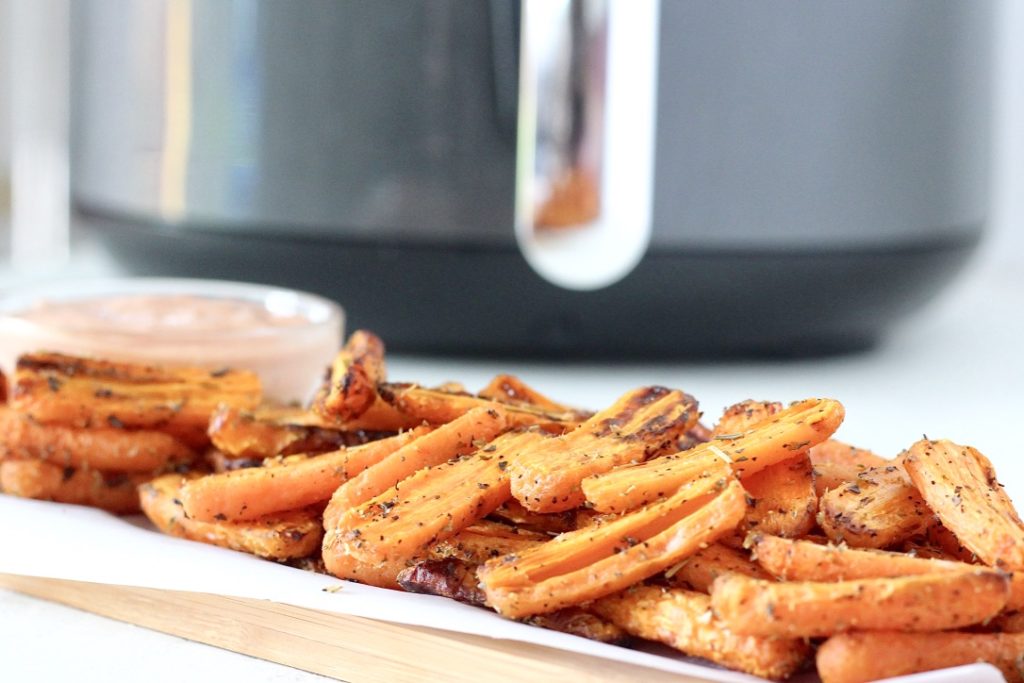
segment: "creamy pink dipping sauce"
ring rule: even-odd
[[[238,290],[240,296],[210,295],[193,292],[205,289],[203,281],[167,281],[187,284],[193,293],[161,292],[115,293],[75,298],[71,286],[66,297],[42,295],[24,308],[0,315],[0,363],[9,374],[19,353],[43,350],[167,365],[196,365],[213,369],[227,367],[251,369],[260,375],[266,399],[282,402],[304,402],[312,395],[323,373],[341,344],[342,310],[325,299],[292,291],[230,283],[209,284],[210,289]]]

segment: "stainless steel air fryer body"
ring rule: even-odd
[[[895,0],[792,2],[788,0],[664,0],[657,14],[656,128],[651,181],[622,193],[627,199],[650,193],[650,240],[636,268],[615,285],[580,292],[551,284],[528,267],[516,245],[517,121],[522,122],[522,30],[530,7],[510,0],[371,3],[348,1],[135,2],[131,0],[85,0],[75,5],[73,80],[73,193],[83,219],[136,271],[267,280],[324,292],[345,303],[355,325],[374,327],[398,348],[595,354],[795,352],[862,346],[947,281],[980,237],[988,211],[991,7],[988,2]],[[643,117],[600,121],[610,135],[642,144]],[[610,26],[630,11],[627,3],[610,1]]]

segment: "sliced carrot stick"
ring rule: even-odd
[[[573,431],[556,438],[539,443],[510,462],[513,496],[529,510],[548,513],[565,511],[578,507],[586,501],[580,484],[585,478],[631,462],[639,462],[669,449],[674,450],[679,437],[695,423],[698,417],[696,401],[688,395],[661,387],[646,387],[629,392],[621,397],[609,408],[596,414]]]
[[[389,383],[380,385],[379,392],[385,402],[415,424],[426,422],[432,424],[448,423],[476,407],[491,408],[502,405],[507,409],[509,426],[513,428],[539,426],[554,433],[561,433],[578,425],[581,417],[577,410],[552,411],[526,403],[504,403],[464,393],[449,392],[421,387],[413,384],[402,384]]]
[[[479,397],[513,405],[520,404],[527,404],[554,413],[576,413],[579,421],[587,419],[591,415],[584,411],[580,411],[560,403],[554,401],[531,387],[516,376],[505,374],[501,374],[493,378],[477,395]]]
[[[745,552],[732,548],[716,542],[701,550],[666,571],[665,576],[670,583],[678,587],[690,587],[695,590],[707,593],[716,577],[728,573],[738,573],[755,578],[767,579],[771,576]]]
[[[964,571],[969,572],[977,570],[979,566],[957,561],[919,557],[907,554],[868,549],[858,549],[845,546],[824,545],[802,540],[792,540],[764,534],[752,534],[748,540],[754,559],[775,577],[784,580],[837,581],[871,578],[881,578],[933,573]],[[1024,605],[1024,573],[1014,573],[1011,578],[1007,609],[1021,609]]]
[[[510,497],[509,459],[538,440],[548,438],[542,432],[530,432],[505,434],[473,454],[448,463],[421,470],[390,489],[362,504],[343,513],[334,525],[329,524],[325,548],[338,546],[337,551],[352,555],[366,563],[379,563],[398,558],[409,560],[424,557],[430,546],[453,536],[466,527],[484,518]]]
[[[514,498],[510,498],[491,514],[491,518],[514,525],[519,528],[553,535],[577,529],[577,510],[549,514],[539,513],[528,510]]]
[[[0,407],[0,457],[8,455],[23,459],[38,458],[61,466],[82,467],[125,472],[152,472],[171,464],[185,464],[195,459],[194,451],[170,435],[153,431],[129,431],[111,428],[82,429],[57,425],[42,425],[6,407]]]
[[[703,658],[727,667],[765,678],[780,680],[787,678],[800,669],[810,654],[810,646],[802,640],[735,635],[712,615],[709,595],[680,589],[668,589],[655,586],[635,586],[622,593],[597,600],[590,606],[594,611],[634,636],[663,643],[688,655]]]
[[[997,480],[991,463],[978,450],[948,441],[921,440],[912,446],[904,459],[904,466],[913,483],[946,528],[953,532],[961,543],[989,565],[1009,570],[1024,571],[1024,527],[1012,503]]]
[[[855,481],[829,491],[819,501],[818,524],[833,543],[845,543],[854,547],[873,548],[889,548],[924,533],[933,522],[933,515],[924,500],[910,483],[900,463],[897,461],[883,467],[868,469],[860,473]]]
[[[816,491],[819,498],[829,490],[854,482],[859,475],[869,468],[884,467],[893,463],[870,451],[852,446],[836,440],[830,439],[812,448],[809,453],[814,470]]]
[[[725,438],[732,434],[743,434],[759,423],[764,421],[783,411],[782,403],[765,401],[746,400],[726,408],[721,417],[712,430],[711,438],[720,437]]]
[[[826,439],[838,428],[844,416],[842,404],[829,399],[810,399],[793,405],[742,434],[728,434],[674,455],[654,459],[639,465],[623,467],[593,477],[583,484],[588,502],[600,510],[628,510],[669,495],[693,477],[695,458],[701,458],[701,465],[714,456],[731,463],[733,470],[742,480],[772,465],[789,459]]]
[[[105,427],[154,430],[172,434],[192,446],[208,443],[206,432],[210,416],[221,403],[248,409],[255,408],[261,401],[260,381],[254,373],[227,369],[212,371],[196,368],[168,368],[84,358],[52,353],[23,354],[18,360],[12,406],[41,423],[83,427]]]
[[[375,439],[392,436],[392,432],[347,431],[338,428],[311,411],[302,408],[286,407],[261,407],[253,411],[245,411],[232,406],[221,406],[211,417],[208,433],[214,446],[230,458],[260,459],[279,455],[314,454],[362,444]]]
[[[817,667],[823,683],[862,683],[979,662],[988,662],[999,669],[1008,683],[1021,683],[1024,679],[1021,667],[1021,654],[1024,650],[1024,634],[978,633],[945,632],[941,633],[906,633],[887,631],[881,632],[847,633],[832,636],[819,648],[816,658]]]
[[[478,573],[489,603],[501,614],[513,618],[549,612],[610,595],[667,569],[733,529],[743,515],[745,504],[741,485],[723,478],[717,481],[699,480],[683,488],[670,498],[633,512],[607,524],[564,534],[535,549],[494,559],[481,568]]]
[[[319,547],[323,532],[318,512],[310,508],[244,522],[204,522],[191,518],[185,514],[180,501],[181,488],[187,479],[176,473],[159,477],[139,487],[139,496],[143,511],[152,522],[163,532],[170,535],[219,546],[277,560],[288,560],[313,554]]]
[[[140,473],[105,473],[92,469],[75,469],[37,460],[3,459],[0,463],[0,491],[14,496],[96,507],[117,514],[131,514],[139,511],[139,503],[136,486],[155,475]]]
[[[201,521],[250,520],[271,514],[297,509],[328,500],[340,484],[391,454],[398,449],[427,433],[428,428],[421,427],[399,435],[355,447],[309,457],[294,456],[271,467],[251,468],[216,474],[188,481],[183,488],[181,501],[188,516]]]
[[[756,531],[791,538],[805,535],[815,527],[818,504],[811,463],[807,455],[803,454],[789,460],[777,463],[745,478],[742,483],[748,494],[749,509],[738,530],[741,543],[746,531]]]
[[[467,455],[484,446],[506,428],[506,410],[500,406],[490,408],[476,408],[427,434],[409,443],[343,483],[333,494],[325,518],[329,520],[336,519],[345,511],[363,503],[389,489],[421,469],[442,464],[455,457]]]
[[[893,578],[864,579],[838,582],[778,582],[753,579],[737,574],[727,574],[716,579],[711,590],[712,604],[715,614],[737,634],[786,637],[818,637],[851,630],[885,630],[930,631],[958,628],[982,622],[996,615],[1005,607],[1009,593],[1009,576],[1001,572],[989,569],[977,569],[971,572],[948,572]]]

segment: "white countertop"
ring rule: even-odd
[[[815,395],[839,398],[848,410],[839,438],[891,455],[926,434],[974,444],[991,458],[1012,497],[1024,502],[1024,459],[1020,458],[1017,422],[1024,411],[1024,276],[1017,254],[1024,254],[1024,239],[1004,235],[988,243],[957,283],[926,309],[910,319],[880,347],[864,354],[800,361],[647,364],[609,365],[482,361],[396,357],[388,360],[391,377],[432,383],[453,379],[478,388],[497,372],[512,372],[556,399],[588,407],[601,407],[629,388],[653,382],[681,388],[697,397],[711,422],[730,403],[749,397],[789,401]],[[145,678],[148,682],[194,680],[315,681],[323,678],[0,590],[0,660],[3,681],[42,680],[115,681]]]

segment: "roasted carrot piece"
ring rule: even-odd
[[[477,395],[479,397],[513,405],[520,404],[527,404],[554,413],[576,413],[579,421],[587,419],[591,415],[554,401],[537,391],[515,376],[507,374],[501,374],[493,378]]]
[[[818,504],[810,458],[804,454],[783,462],[777,463],[745,478],[742,483],[748,495],[749,509],[738,530],[741,535],[748,531],[758,531],[790,538],[803,536],[814,528]]]
[[[836,440],[830,439],[812,448],[809,453],[814,471],[816,491],[820,499],[827,491],[855,481],[866,469],[889,466],[892,462],[868,450],[859,448]]]
[[[745,433],[759,423],[764,421],[783,411],[782,403],[765,401],[746,400],[725,408],[722,416],[712,429],[711,438],[727,438],[731,435],[739,435]]]
[[[180,494],[186,478],[176,473],[159,477],[139,487],[139,497],[144,514],[163,532],[170,535],[241,551],[271,559],[282,560],[308,556],[319,548],[323,532],[318,512],[311,508],[288,512],[280,515],[242,522],[203,522],[186,516],[180,501]]]
[[[866,683],[876,680],[980,662],[990,663],[999,669],[1008,683],[1019,683],[1024,680],[1020,664],[1024,645],[1024,634],[942,632],[938,633],[908,633],[886,631],[880,632],[845,633],[832,636],[818,650],[816,660],[818,671],[823,683]]]
[[[948,441],[920,440],[910,448],[904,459],[904,466],[913,483],[946,528],[953,532],[961,543],[988,565],[1009,570],[1024,571],[1024,527],[1012,503],[997,480],[991,463],[978,450]]]
[[[38,458],[62,466],[81,467],[124,472],[152,472],[171,464],[190,463],[195,457],[194,451],[173,437],[160,432],[148,431],[129,431],[111,428],[82,429],[57,425],[42,425],[6,407],[0,407],[0,457],[7,455],[22,459]]]
[[[1004,612],[992,620],[988,625],[992,630],[1003,633],[1024,633],[1024,611],[1014,610]]]
[[[855,481],[829,491],[819,501],[818,524],[833,543],[845,543],[851,546],[867,548],[885,548],[894,546],[925,532],[933,522],[933,516],[924,500],[910,483],[899,461],[880,468],[870,468],[860,473]]]
[[[322,407],[325,413],[337,417],[343,422],[350,421],[361,416],[365,412],[379,399],[376,387],[387,378],[384,359],[385,349],[382,340],[372,333],[365,330],[357,330],[351,334],[344,347],[338,354],[333,362],[328,380],[328,391],[324,397]]]
[[[690,656],[700,657],[727,667],[765,678],[782,681],[798,671],[810,655],[810,646],[802,640],[735,635],[712,615],[709,595],[676,588],[670,589],[654,586],[635,586],[622,593],[595,601],[590,608],[634,636],[663,643]]]
[[[1005,607],[1009,593],[1009,576],[996,570],[978,569],[970,572],[948,572],[893,578],[865,579],[835,582],[779,582],[759,580],[736,574],[727,574],[716,579],[711,590],[712,605],[716,615],[736,634],[787,637],[818,637],[851,630],[885,630],[930,631],[958,628],[982,622],[996,615]]]
[[[588,502],[599,510],[628,510],[669,495],[694,476],[696,458],[700,458],[700,467],[714,457],[731,463],[733,470],[742,480],[772,465],[790,459],[827,438],[838,428],[844,416],[842,404],[828,399],[810,399],[793,405],[743,433],[726,434],[677,454],[654,459],[638,465],[621,467],[592,477],[583,483]]]
[[[228,457],[251,459],[272,457],[277,455],[314,454],[358,445],[387,436],[392,436],[394,432],[349,431],[338,428],[314,413],[302,408],[284,407],[261,407],[253,411],[247,411],[231,406],[221,406],[211,417],[208,434],[214,446]]]
[[[182,499],[186,513],[192,518],[208,522],[224,520],[244,521],[311,505],[328,500],[341,483],[426,433],[429,429],[422,427],[402,434],[351,448],[308,457],[294,456],[271,467],[251,468],[216,474],[188,481],[183,488]]]
[[[508,415],[509,426],[514,428],[538,426],[554,433],[561,433],[578,425],[581,417],[577,410],[553,411],[526,403],[503,403],[469,394],[449,392],[426,388],[411,384],[386,383],[379,386],[379,393],[385,402],[415,424],[422,422],[441,424],[449,422],[475,408],[505,407]]]
[[[389,489],[421,469],[442,464],[454,458],[472,453],[500,434],[507,427],[506,410],[500,406],[490,408],[476,408],[427,434],[409,443],[343,483],[333,494],[329,505],[330,511],[324,514],[327,519],[336,519],[345,511],[365,502]]]
[[[385,492],[343,513],[335,524],[329,524],[325,546],[354,556],[365,562],[376,563],[398,558],[415,559],[423,557],[430,546],[453,536],[466,527],[484,518],[510,497],[509,458],[538,440],[548,438],[543,433],[530,431],[503,435],[475,453],[451,462],[421,470]]]
[[[719,543],[714,543],[703,549],[699,550],[691,556],[668,570],[665,574],[667,581],[678,587],[690,587],[697,591],[707,593],[716,577],[728,573],[738,573],[755,578],[767,579],[771,576],[744,552]]]
[[[682,488],[670,498],[630,513],[613,522],[564,534],[532,550],[490,560],[478,573],[489,603],[502,615],[514,618],[549,612],[610,595],[661,572],[732,530],[741,518],[745,509],[742,487],[736,481],[723,478],[717,481],[699,480]]]
[[[171,434],[193,446],[208,443],[206,431],[210,417],[221,403],[248,409],[255,408],[261,401],[260,381],[254,373],[229,369],[210,371],[198,368],[170,368],[84,358],[52,353],[23,354],[18,360],[12,406],[39,422],[78,427],[105,427],[155,430]]]
[[[139,473],[102,473],[97,470],[85,468],[75,469],[37,460],[3,459],[0,463],[0,491],[14,496],[96,507],[117,514],[130,514],[140,511],[136,486],[155,475]]]
[[[431,549],[430,554],[431,558],[453,558],[479,565],[496,557],[513,553],[519,553],[549,541],[551,537],[546,534],[524,530],[501,523],[482,520],[467,527],[451,538],[437,543]]]
[[[580,484],[586,477],[607,471],[618,465],[642,461],[649,457],[675,448],[678,438],[695,423],[698,416],[696,400],[686,394],[661,387],[646,387],[629,392],[621,397],[609,408],[598,413],[570,433],[539,443],[510,462],[513,496],[529,510],[548,513],[565,511],[581,506],[586,500]]]

